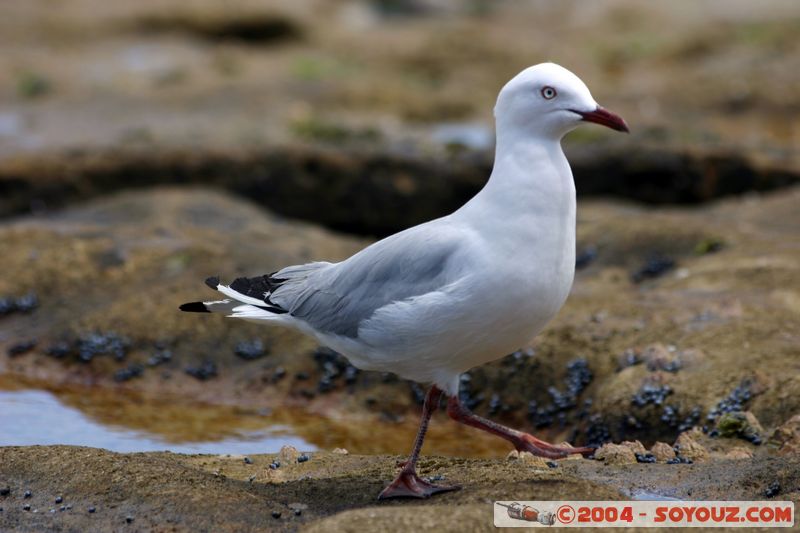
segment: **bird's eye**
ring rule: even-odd
[[[548,100],[552,99],[557,96],[557,92],[553,87],[549,86],[546,86],[541,89],[541,93],[544,98]]]

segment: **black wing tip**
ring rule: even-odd
[[[218,276],[213,276],[211,277],[210,277],[205,280],[205,284],[209,287],[214,290],[217,290],[218,285],[220,284],[220,280]]]
[[[212,311],[209,311],[203,302],[188,302],[190,303],[185,303],[179,306],[179,310],[185,312],[205,313],[209,313]]]

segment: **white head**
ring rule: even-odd
[[[572,72],[554,63],[542,63],[525,69],[506,84],[499,93],[495,109],[498,139],[502,136],[544,137],[559,140],[583,121],[594,122],[619,131],[629,132],[628,128],[623,119],[599,106],[595,101],[586,85]]]

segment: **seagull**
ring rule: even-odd
[[[446,412],[454,420],[508,440],[517,450],[548,458],[563,458],[570,454],[592,455],[594,448],[552,444],[474,414],[458,398],[460,374],[511,353],[532,340],[562,307],[571,289],[575,272],[576,192],[571,169],[561,147],[561,138],[584,122],[593,122],[624,133],[629,131],[624,119],[598,105],[585,84],[572,72],[554,63],[542,63],[523,70],[501,89],[495,105],[496,145],[494,166],[486,185],[462,207],[446,216],[410,228],[376,242],[337,264],[323,261],[285,267],[271,274],[236,279],[226,286],[216,276],[206,280],[206,284],[223,295],[221,300],[181,304],[182,312],[223,312],[227,316],[294,328],[342,354],[358,369],[391,373],[430,386],[425,397],[420,425],[409,459],[400,465],[398,476],[380,493],[379,498],[410,497],[425,498],[437,493],[460,489],[458,485],[436,485],[418,476],[416,466],[430,419],[444,393],[448,396]]]

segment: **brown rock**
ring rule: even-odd
[[[675,459],[675,453],[673,447],[666,443],[662,442],[657,442],[650,448],[650,453],[654,456],[658,462],[664,463],[671,459]]]
[[[752,451],[746,448],[740,447],[735,447],[726,453],[725,458],[730,459],[739,460],[752,459],[753,455]]]
[[[637,462],[634,452],[630,447],[616,444],[609,444],[604,445],[595,452],[595,459],[604,461],[607,465],[633,464]]]
[[[284,445],[280,450],[278,455],[281,461],[287,463],[295,463],[297,459],[301,453],[297,449],[292,446],[288,445]]]
[[[765,431],[753,413],[749,411],[743,412],[736,411],[723,414],[717,422],[716,426],[720,436],[744,438],[749,441],[754,437],[760,437]]]
[[[690,459],[695,462],[703,462],[707,460],[709,456],[708,450],[698,442],[693,436],[691,431],[681,434],[676,441],[675,445],[679,456]]]
[[[650,370],[661,370],[668,366],[671,361],[675,358],[674,347],[672,352],[665,345],[658,343],[646,347],[642,352],[641,356],[643,361]]]
[[[519,461],[524,464],[528,466],[539,467],[543,469],[549,468],[547,464],[548,460],[542,457],[536,456],[531,453],[526,451],[521,451],[523,452],[519,452]]]
[[[800,413],[792,417],[781,425],[777,427],[769,439],[769,444],[774,447],[778,447],[778,453],[782,455],[800,455]]]
[[[646,453],[646,449],[640,441],[636,440],[637,441],[623,441],[620,445],[631,449],[635,453],[644,454]]]

